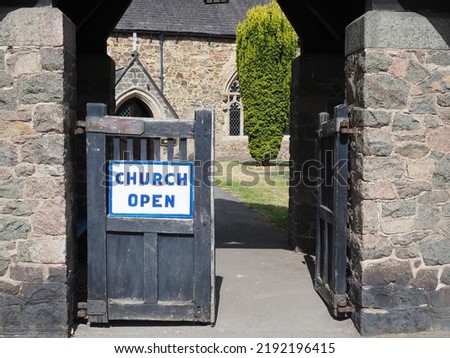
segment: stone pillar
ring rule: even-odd
[[[49,7],[16,9],[0,8],[0,140],[0,336],[67,337],[73,314],[73,271],[74,267],[73,178],[71,145],[75,116],[76,93],[75,56],[75,27],[59,10]]]
[[[408,12],[370,11],[347,27],[346,50],[347,97],[352,125],[359,130],[352,140],[351,163],[350,263],[351,267],[350,295],[357,308],[353,318],[362,335],[440,330],[450,330],[450,18],[444,16],[420,15]]]
[[[316,182],[315,145],[316,131],[318,124],[318,114],[325,111],[331,113],[335,112],[333,107],[344,102],[344,57],[335,55],[302,55],[293,61],[292,76],[291,103],[290,138],[291,179],[289,209],[289,240],[292,247],[304,252],[311,253],[315,252],[316,198]]]

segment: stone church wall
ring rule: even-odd
[[[214,108],[216,117],[216,141],[215,154],[217,159],[250,159],[247,147],[248,140],[245,136],[228,136],[226,123],[228,114],[226,88],[236,71],[234,40],[168,36],[162,39],[158,36],[138,34],[136,45],[140,61],[164,94],[173,108],[180,118],[190,119],[194,118],[194,110],[200,108]],[[129,34],[113,34],[108,40],[108,53],[116,63],[116,68],[124,67],[130,62],[134,39],[130,32]],[[279,159],[289,159],[288,149],[289,140],[287,135],[283,141],[279,156]],[[161,86],[161,46],[163,46],[163,56],[162,60],[163,74],[163,82]]]

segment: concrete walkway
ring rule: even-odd
[[[156,325],[150,322],[124,322],[106,327],[93,327],[84,323],[79,324],[73,336],[81,338],[110,337],[132,338],[151,337],[166,338],[213,337],[222,338],[239,337],[243,338],[258,337],[304,337],[331,338],[361,337],[350,320],[335,320],[329,313],[324,303],[313,289],[311,260],[300,253],[296,253],[288,247],[286,233],[263,222],[257,212],[246,207],[229,194],[216,188],[215,197],[216,243],[216,271],[218,288],[217,317],[215,325],[167,324]]]

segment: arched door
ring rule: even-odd
[[[117,115],[121,116],[130,117],[154,117],[153,113],[143,101],[138,98],[134,97],[124,102],[117,110]]]
[[[117,110],[116,113],[118,116],[129,117],[154,117],[151,110],[143,101],[136,97],[132,97],[124,102]],[[121,138],[120,143],[120,158],[123,160],[130,160],[137,159],[136,154],[140,153],[140,147],[144,143],[139,143],[139,139],[128,139],[133,141],[133,151],[129,151],[129,144],[125,139]],[[145,140],[146,145],[147,157],[150,161],[154,159],[154,139]]]

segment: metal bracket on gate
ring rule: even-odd
[[[342,300],[337,301],[337,305],[336,309],[338,313],[345,314],[350,314],[354,312],[355,310],[354,306],[346,299]]]
[[[100,300],[88,300],[87,305],[87,313],[90,315],[98,315],[100,316],[105,314],[107,310],[107,306],[106,301]]]
[[[111,134],[138,135],[144,134],[144,121],[141,119],[122,117],[105,116],[103,117],[86,117],[86,131],[91,132],[99,132]]]
[[[339,132],[342,134],[356,134],[357,132],[357,128],[351,127],[348,119],[345,119],[340,122]]]

